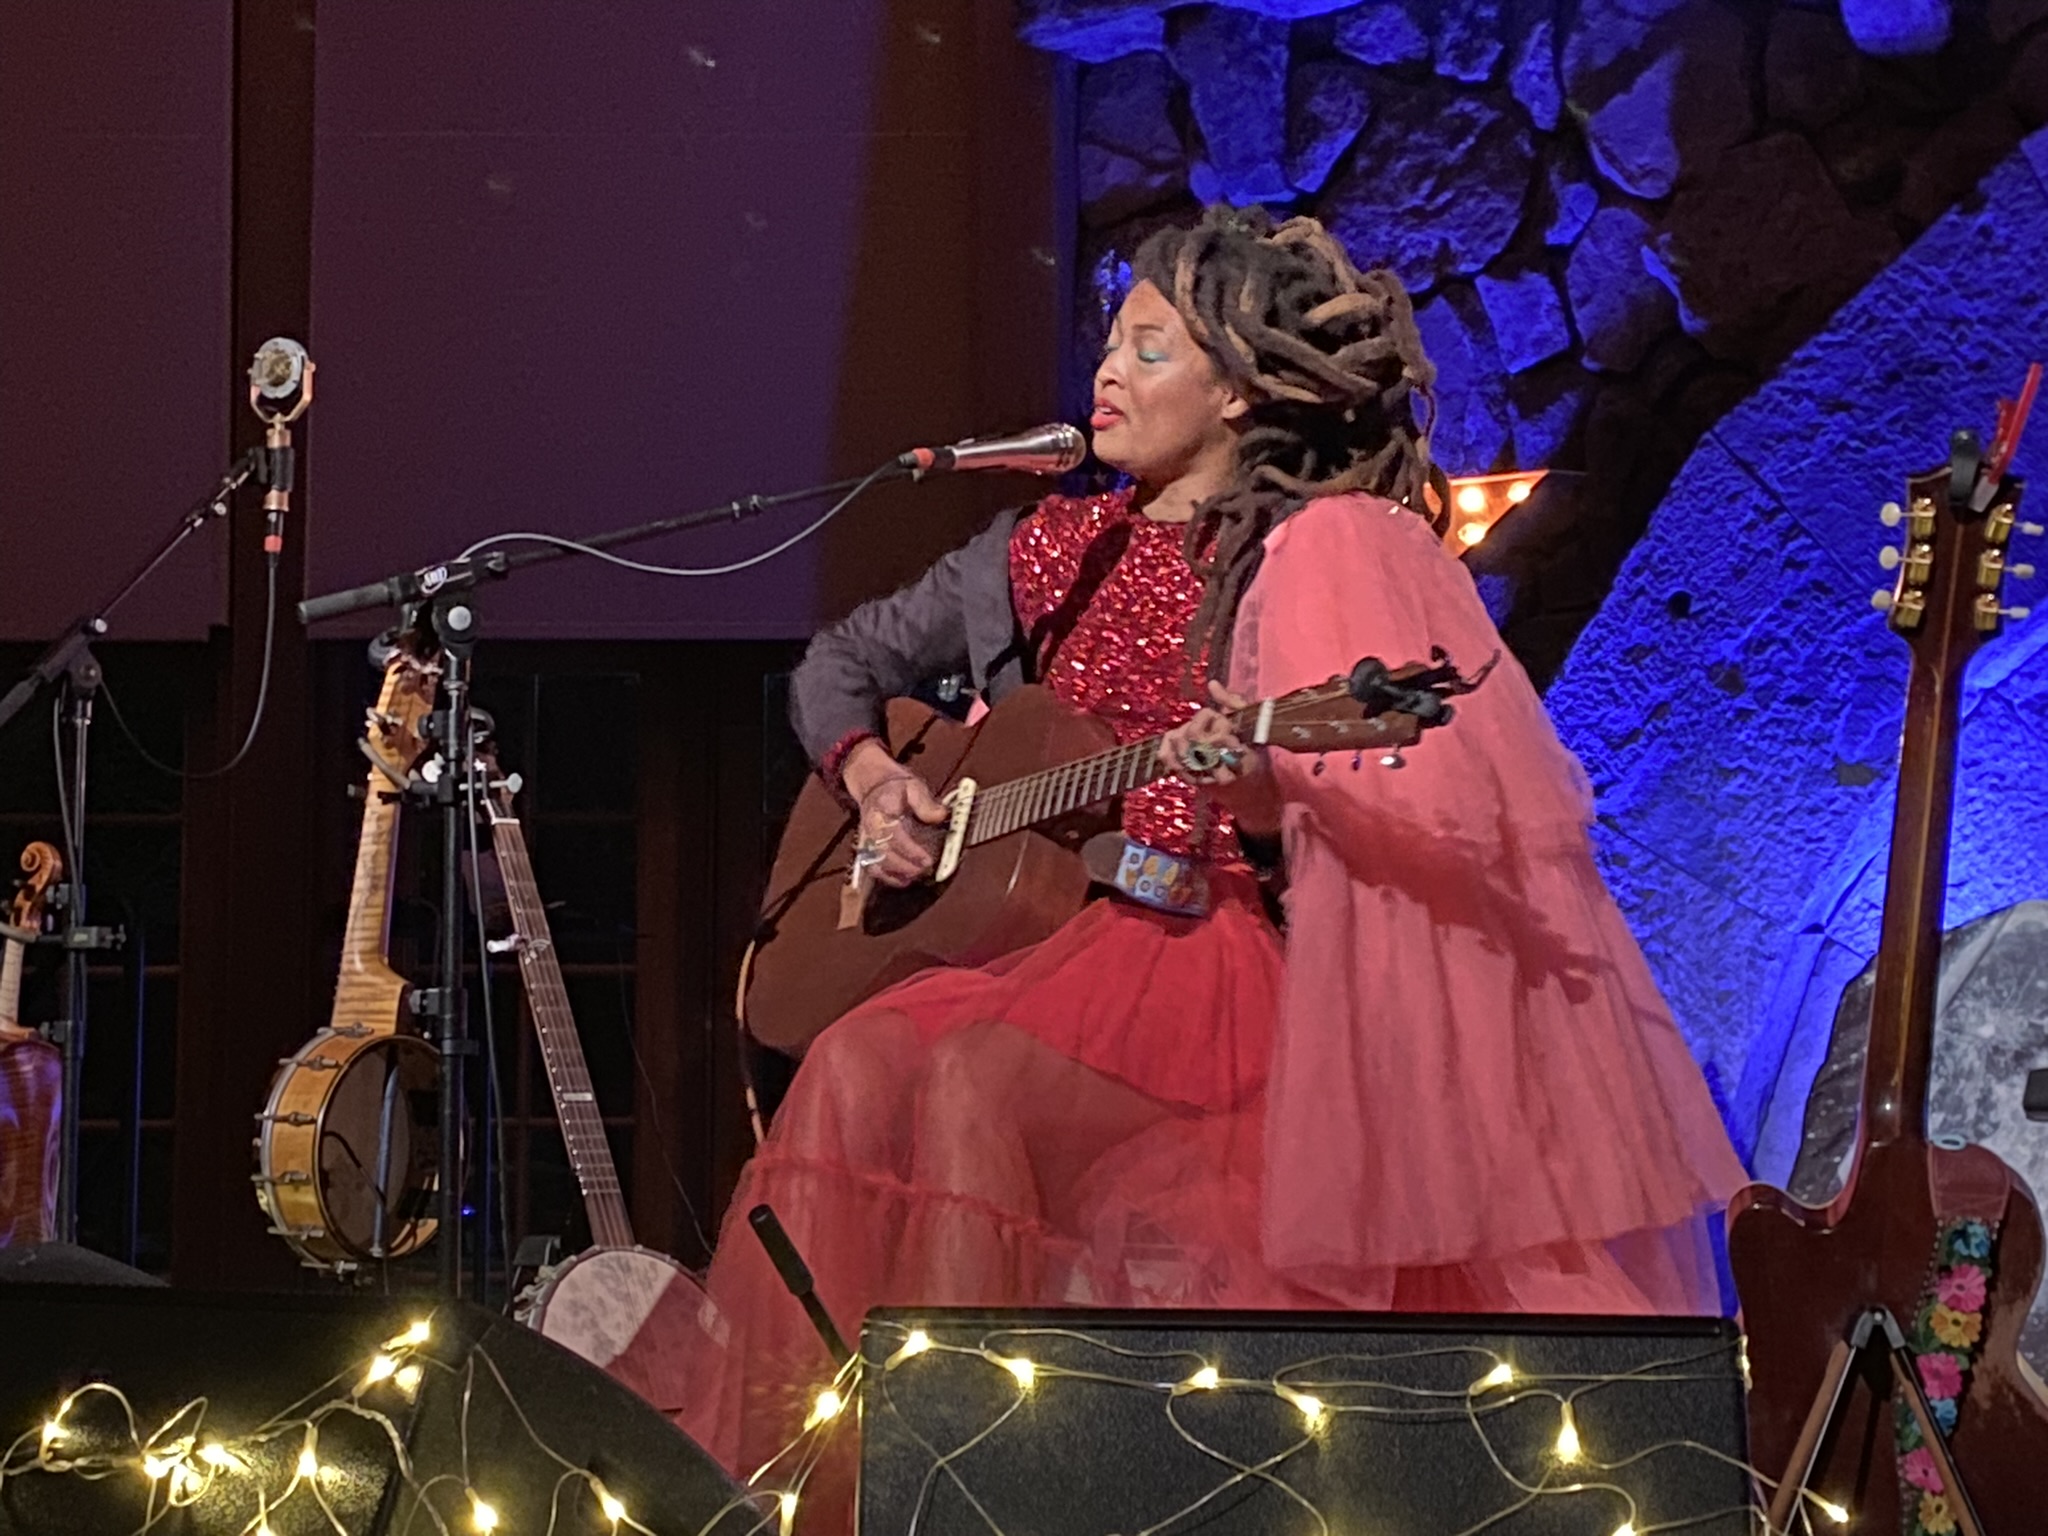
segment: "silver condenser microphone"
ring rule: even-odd
[[[312,400],[315,366],[301,343],[287,337],[275,337],[264,342],[255,355],[249,370],[251,408],[265,425],[264,478],[268,488],[264,501],[266,524],[264,551],[274,563],[283,549],[284,523],[295,478],[295,453],[288,425],[304,413]]]
[[[982,439],[967,439],[944,448],[915,448],[899,456],[898,463],[918,475],[943,471],[1004,470],[1041,475],[1060,474],[1077,468],[1087,456],[1087,442],[1081,431],[1069,423],[1054,422],[1017,433]]]

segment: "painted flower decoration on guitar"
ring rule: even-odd
[[[1992,1229],[1982,1220],[1964,1219],[1947,1223],[1938,1235],[1933,1279],[1918,1308],[1908,1342],[1934,1421],[1944,1438],[1953,1432],[1970,1373],[1982,1343],[1990,1278]],[[1901,1401],[1895,1409],[1895,1433],[1904,1529],[1908,1536],[1951,1536],[1958,1524],[1938,1467],[1910,1408]]]

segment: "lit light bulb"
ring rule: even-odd
[[[1190,1377],[1185,1384],[1190,1389],[1207,1391],[1216,1389],[1220,1382],[1220,1373],[1214,1365],[1205,1365]]]
[[[1631,1521],[1625,1521],[1614,1531],[1613,1536],[1637,1536]]]
[[[834,1388],[826,1388],[819,1393],[804,1426],[808,1430],[837,1417],[844,1407],[844,1400]]]
[[[893,1369],[904,1360],[923,1354],[932,1348],[932,1340],[924,1329],[912,1329],[902,1344],[884,1363],[884,1369]]]
[[[41,1446],[46,1451],[53,1444],[65,1438],[67,1432],[64,1426],[56,1419],[51,1419],[43,1425],[41,1433]]]
[[[1483,488],[1474,484],[1466,484],[1459,487],[1456,493],[1455,502],[1457,510],[1469,514],[1483,513],[1487,507],[1487,497]]]
[[[1036,1371],[1033,1362],[1023,1357],[999,1358],[998,1363],[1014,1377],[1021,1388],[1028,1390],[1034,1384]]]
[[[317,1477],[320,1471],[320,1466],[313,1448],[309,1444],[300,1451],[296,1466],[296,1475],[301,1479],[311,1479]]]
[[[159,1481],[168,1475],[177,1463],[173,1460],[158,1457],[153,1454],[145,1454],[143,1461],[143,1471],[150,1480]]]
[[[1751,1364],[1746,1334],[1737,1338],[1737,1356],[1741,1377],[1746,1390],[1751,1390],[1753,1386]]]
[[[367,1373],[367,1383],[375,1384],[391,1378],[397,1373],[398,1365],[395,1359],[385,1354],[379,1354],[373,1358]]]
[[[1562,1405],[1561,1427],[1555,1446],[1556,1455],[1561,1462],[1568,1463],[1576,1462],[1582,1454],[1582,1446],[1571,1404],[1567,1402]]]
[[[1533,482],[1524,480],[1518,480],[1511,483],[1506,493],[1507,500],[1512,504],[1519,504],[1526,501],[1533,491]]]
[[[401,1337],[401,1344],[408,1346],[416,1346],[424,1344],[430,1340],[431,1334],[430,1320],[423,1318],[414,1321]]]
[[[495,1508],[472,1491],[470,1495],[472,1503],[472,1522],[476,1530],[481,1533],[488,1533],[496,1530],[500,1522],[500,1518]]]
[[[783,1491],[779,1496],[780,1526],[780,1536],[789,1536],[792,1531],[798,1502],[798,1495],[793,1491]]]
[[[1321,1426],[1327,1415],[1326,1407],[1319,1398],[1282,1386],[1275,1390],[1301,1413],[1307,1427],[1312,1430]]]
[[[408,1364],[395,1371],[394,1383],[409,1399],[416,1391],[422,1378],[421,1368],[415,1364]]]
[[[1482,522],[1467,522],[1458,529],[1457,536],[1459,542],[1469,547],[1474,546],[1483,541],[1487,535],[1489,525]]]
[[[608,1491],[600,1486],[598,1490],[598,1498],[601,1511],[606,1519],[615,1525],[628,1516],[624,1504]]]
[[[1816,1497],[1816,1501],[1824,1514],[1834,1523],[1846,1525],[1850,1518],[1850,1512],[1846,1507],[1823,1498]]]
[[[274,1529],[269,1525],[266,1518],[261,1521],[252,1536],[276,1536]]]
[[[1509,1363],[1502,1361],[1476,1383],[1480,1389],[1496,1388],[1511,1384],[1515,1378],[1515,1371]]]

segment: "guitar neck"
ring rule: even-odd
[[[394,856],[400,813],[399,801],[382,775],[373,769],[369,774],[339,968],[332,1024],[336,1028],[358,1023],[382,1025],[381,1010],[368,1003],[360,988],[363,982],[381,982],[389,973],[387,957],[389,921],[395,866]]]
[[[1068,814],[1166,777],[1170,771],[1158,757],[1163,736],[1155,735],[1113,749],[981,789],[977,792],[965,841],[970,847]],[[1241,739],[1249,734],[1258,713],[1256,705],[1228,716]]]
[[[1873,982],[1873,1007],[1863,1106],[1864,1143],[1868,1145],[1925,1141],[1925,1108],[1931,1079],[1961,696],[1966,662],[1979,640],[1970,620],[1975,573],[1971,562],[1952,558],[1937,564],[1928,600],[1925,631],[1918,637],[1911,662],[1878,957]],[[1945,504],[1945,472],[1909,482],[1913,501]]]
[[[517,955],[543,1062],[570,1164],[584,1197],[594,1242],[605,1247],[633,1247],[633,1234],[620,1185],[519,822],[506,811],[494,817],[493,837],[517,938]]]

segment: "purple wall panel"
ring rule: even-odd
[[[213,482],[225,462],[232,372],[228,355],[230,10],[216,0],[156,0],[144,6],[70,0],[0,7],[0,583],[0,639],[43,639],[105,597]],[[205,529],[113,619],[121,639],[198,638],[223,612],[222,526]]]
[[[761,0],[745,5],[479,3],[422,5],[359,2],[320,11],[312,349],[322,369],[308,440],[317,445],[309,490],[309,590],[318,592],[454,553],[481,534],[514,527],[581,533],[866,469],[888,451],[974,425],[972,276],[975,46],[972,0],[926,4],[919,25],[890,0]],[[487,634],[528,636],[784,635],[813,626],[824,559],[846,545],[824,539],[757,571],[708,583],[667,582],[578,561],[521,576],[489,595]],[[763,547],[803,521],[786,512],[739,529],[677,538],[642,554],[703,565]],[[901,493],[854,513],[853,545],[902,536],[943,548]]]

